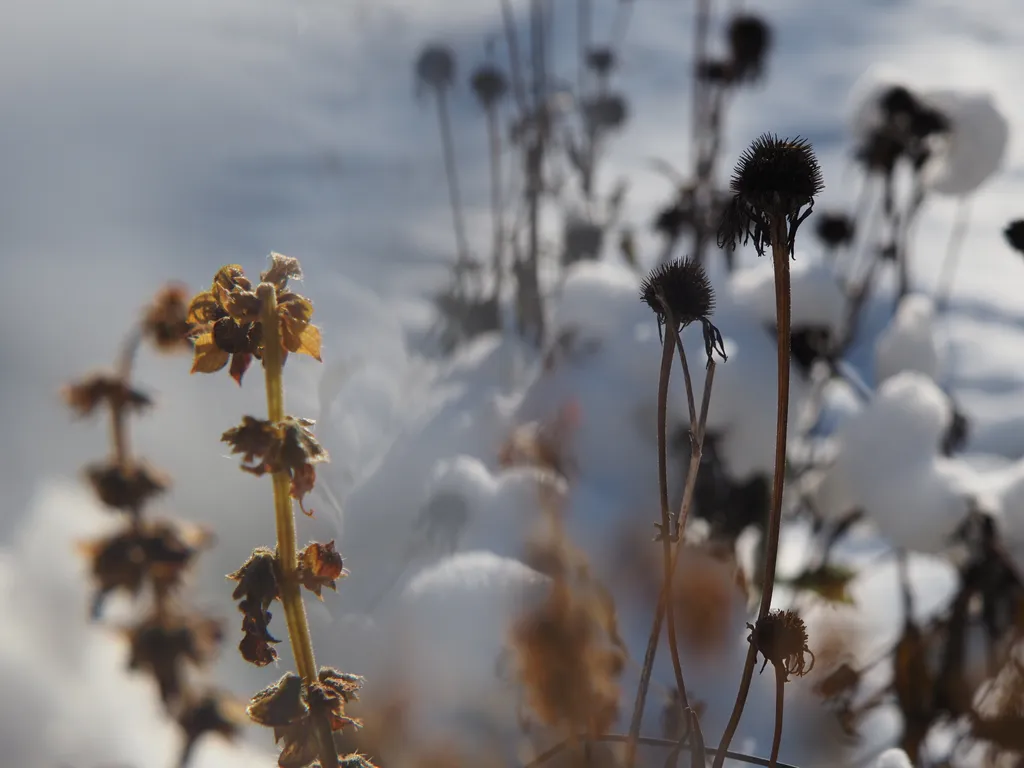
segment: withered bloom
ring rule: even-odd
[[[192,348],[190,334],[192,329],[188,319],[188,293],[184,286],[172,284],[161,289],[144,313],[141,327],[143,337],[151,341],[160,352],[173,352]]]
[[[231,360],[230,373],[239,385],[253,358],[263,359],[263,335],[260,320],[261,303],[251,282],[238,265],[229,265],[219,269],[210,289],[195,296],[188,306],[188,318],[195,340],[192,372],[211,373],[221,370]],[[274,284],[284,352],[304,353],[320,361],[321,336],[319,328],[311,324],[313,308],[309,300],[287,289],[288,279],[301,279],[301,272],[296,259],[272,252],[270,268],[261,274],[261,281]]]
[[[159,687],[162,700],[168,705],[177,702],[184,688],[184,662],[188,661],[197,666],[202,665],[212,659],[222,638],[222,632],[219,621],[206,618],[161,619],[150,618],[127,631],[131,649],[128,665],[129,670],[145,669],[151,672]]]
[[[276,423],[246,415],[241,424],[224,432],[221,439],[232,447],[232,453],[243,454],[242,469],[257,476],[269,473],[286,472],[291,479],[291,496],[298,500],[304,514],[313,515],[302,506],[304,496],[311,491],[315,483],[315,464],[329,461],[328,453],[319,443],[310,428],[315,424],[313,420],[288,416],[280,422]]]
[[[85,473],[97,496],[104,504],[112,508],[135,514],[139,512],[147,501],[165,491],[169,484],[168,478],[142,462],[134,463],[128,466],[116,461],[91,465],[87,467]]]
[[[614,70],[616,63],[616,57],[613,50],[605,46],[589,48],[586,54],[586,61],[587,67],[601,77],[606,77]]]
[[[641,298],[656,314],[660,333],[666,324],[678,333],[687,326],[698,321],[702,324],[707,357],[710,365],[713,353],[717,352],[723,360],[727,359],[721,333],[709,320],[715,306],[714,292],[709,279],[702,266],[697,261],[680,259],[655,267],[641,283]]]
[[[501,100],[506,94],[508,87],[507,79],[502,71],[493,65],[485,64],[478,68],[471,76],[470,84],[477,98],[485,109],[489,108]]]
[[[152,400],[145,394],[129,386],[121,376],[111,373],[100,372],[66,386],[62,393],[67,404],[79,416],[91,415],[99,405],[106,403],[114,410],[127,409],[137,411],[141,411],[152,405]]]
[[[176,586],[198,552],[209,543],[210,537],[204,528],[189,529],[169,522],[156,520],[131,526],[124,531],[103,539],[82,544],[81,548],[88,560],[91,573],[97,585],[97,593],[93,601],[92,614],[94,619],[99,616],[104,597],[111,591],[122,590],[132,595],[137,594],[148,576],[159,589],[170,589]]]
[[[852,219],[845,214],[841,213],[826,212],[816,217],[816,233],[820,240],[832,249],[852,243],[855,233],[855,225]]]
[[[288,673],[272,685],[256,694],[247,709],[248,716],[258,724],[273,728],[276,741],[283,742],[279,763],[280,768],[303,768],[312,764],[318,757],[318,749],[313,724],[313,714],[320,710],[328,715],[332,731],[340,730],[348,725],[359,725],[358,721],[344,715],[345,704],[358,698],[357,693],[362,684],[362,678],[346,674],[332,668],[325,667],[320,670],[317,681],[307,688],[300,677],[293,673]]]
[[[1024,254],[1024,219],[1018,219],[1009,223],[1003,232],[1006,239],[1010,246],[1019,252]]]
[[[797,229],[813,209],[813,198],[824,189],[821,170],[810,144],[801,138],[782,139],[770,134],[764,134],[753,142],[741,157],[734,171],[730,186],[732,198],[723,214],[718,234],[719,247],[734,249],[739,242],[753,241],[759,255],[764,255],[765,248],[772,245],[773,229],[782,237],[790,255],[794,252]]]
[[[298,553],[298,570],[296,576],[300,584],[314,593],[322,601],[322,589],[326,587],[337,591],[336,581],[346,575],[341,554],[337,552],[334,540],[325,544],[313,542]]]
[[[187,765],[192,755],[195,745],[202,736],[209,733],[216,733],[232,741],[245,721],[245,707],[228,695],[216,692],[208,692],[200,696],[186,702],[177,718],[185,737],[179,764],[181,768]]]
[[[734,78],[739,81],[758,79],[762,73],[766,57],[771,45],[771,29],[765,21],[757,16],[749,14],[740,14],[732,18],[729,24],[728,35],[732,60],[731,62]]]
[[[809,649],[806,628],[802,619],[795,612],[777,610],[758,620],[756,625],[747,625],[751,632],[749,640],[764,658],[763,670],[769,661],[783,675],[783,679],[788,681],[790,675],[803,676],[812,670],[814,665],[814,654]],[[805,659],[809,654],[810,662]]]
[[[226,577],[239,583],[232,594],[233,599],[240,601],[238,607],[243,616],[242,629],[244,636],[239,645],[239,649],[244,659],[257,666],[265,666],[277,659],[277,652],[271,645],[281,642],[269,634],[269,623],[272,617],[268,609],[271,603],[279,597],[276,554],[267,547],[254,550],[244,565],[237,571]]]

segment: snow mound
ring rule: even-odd
[[[950,132],[937,142],[934,152],[922,170],[923,182],[931,189],[941,194],[955,196],[967,195],[975,191],[1000,169],[1004,161],[1009,135],[1009,126],[1005,116],[988,93],[943,89],[923,92],[922,97],[931,106],[939,110],[950,122]]]
[[[962,460],[944,458],[938,455],[940,441],[952,418],[952,409],[948,399],[931,379],[917,372],[901,372],[886,380],[860,416],[844,424],[838,436],[839,446],[836,459],[812,493],[816,508],[825,518],[836,519],[855,509],[862,509],[884,537],[895,546],[928,554],[944,551],[951,535],[966,517],[974,500],[984,493],[978,472]]]
[[[834,334],[840,334],[845,324],[846,308],[845,295],[832,267],[821,261],[799,257],[791,265],[792,323],[793,329],[804,328],[825,328]],[[776,320],[776,310],[774,280],[774,269],[769,259],[764,259],[755,267],[738,271],[730,282],[730,290],[737,304],[747,306],[764,323],[774,325]]]
[[[940,362],[939,352],[934,333],[935,309],[931,298],[921,294],[910,294],[902,299],[892,320],[878,338],[875,351],[875,368],[876,380],[879,384],[904,371],[918,372],[933,380],[937,379]]]

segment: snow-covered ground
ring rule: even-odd
[[[7,291],[0,308],[0,414],[7,438],[0,478],[8,497],[0,521],[0,605],[10,637],[1,661],[0,762],[13,765],[167,765],[177,748],[148,685],[123,673],[123,649],[106,629],[86,624],[88,596],[73,543],[112,524],[69,479],[104,449],[104,424],[72,425],[55,394],[65,380],[110,359],[136,310],[166,278],[202,288],[219,265],[236,261],[255,273],[271,249],[301,258],[325,337],[325,366],[302,360],[290,364],[289,409],[321,420],[320,432],[335,458],[329,477],[344,499],[345,520],[336,520],[321,499],[315,521],[300,520],[302,539],[338,537],[352,576],[312,614],[320,659],[356,671],[372,670],[375,631],[397,620],[413,636],[426,630],[430,599],[467,622],[481,605],[493,610],[542,583],[507,560],[481,555],[444,563],[438,550],[411,549],[423,512],[462,503],[466,518],[456,546],[514,557],[535,505],[530,471],[500,472],[497,453],[514,424],[564,417],[576,470],[573,483],[549,485],[567,504],[567,525],[602,577],[616,576],[615,542],[627,528],[648,532],[657,506],[654,396],[660,343],[652,316],[637,298],[636,276],[613,260],[571,274],[552,316],[556,328],[574,328],[592,343],[543,373],[513,340],[481,339],[444,365],[424,361],[410,342],[430,320],[422,288],[441,282],[453,247],[434,115],[414,98],[412,61],[426,40],[444,40],[454,47],[464,74],[499,28],[497,8],[477,0],[296,0],[135,3],[113,1],[9,3],[0,35],[0,168],[0,234]],[[856,192],[845,119],[854,82],[879,61],[915,87],[989,91],[1009,122],[1010,140],[1001,171],[976,193],[951,315],[939,315],[929,335],[921,304],[902,310],[884,354],[863,346],[850,355],[866,382],[889,380],[862,416],[855,396],[834,402],[843,449],[874,462],[840,461],[829,485],[845,503],[862,478],[895,467],[871,449],[871,419],[901,435],[887,450],[916,450],[913,481],[937,494],[967,485],[1000,511],[1008,541],[1024,557],[1024,315],[1018,300],[1024,265],[1000,235],[1008,220],[1024,216],[1024,104],[1017,97],[1024,21],[1013,0],[967,3],[939,0],[828,4],[809,13],[806,2],[779,0],[768,11],[776,36],[765,83],[730,104],[723,167],[764,130],[809,137],[822,160],[826,185],[820,208],[852,207]],[[166,507],[215,527],[220,543],[203,559],[196,586],[201,607],[229,621],[229,640],[217,673],[228,688],[248,695],[282,673],[245,666],[230,647],[236,617],[222,575],[236,569],[252,548],[274,540],[265,486],[236,471],[217,437],[244,412],[260,413],[262,389],[252,379],[240,393],[227,377],[188,378],[186,361],[143,359],[138,378],[156,392],[159,407],[137,425],[137,448],[176,479]],[[619,82],[630,98],[630,123],[601,169],[601,184],[630,179],[624,219],[636,223],[643,255],[658,252],[645,224],[671,191],[648,163],[656,156],[686,168],[691,5],[676,0],[636,2]],[[729,470],[739,479],[771,466],[775,350],[762,326],[771,320],[762,263],[719,285],[718,324],[731,359],[717,373],[710,424],[723,434]],[[464,89],[454,102],[471,241],[487,244],[485,138],[477,107]],[[892,635],[901,612],[891,564],[869,569],[852,587],[867,659]],[[912,242],[914,287],[927,295],[933,289],[954,217],[954,200],[928,201]],[[807,225],[794,269],[796,311],[835,321]],[[969,465],[925,450],[950,414],[933,378],[970,420]],[[948,569],[924,556],[910,563],[923,614],[940,604],[952,585]],[[767,673],[757,684],[739,743],[766,753],[771,688]],[[274,764],[270,749],[253,728],[258,758],[208,740],[197,753],[197,766]],[[735,664],[729,661],[693,672],[695,688],[734,690]],[[461,672],[485,674],[500,634],[466,650]],[[649,610],[621,614],[626,643],[641,656]],[[894,480],[853,501],[869,507],[905,503]],[[783,570],[792,574],[802,559],[802,533],[794,529],[783,546]],[[730,702],[709,695],[706,732],[719,733]],[[481,575],[462,601],[445,597],[469,570]],[[869,325],[881,330],[892,308],[886,299],[868,307]],[[903,521],[880,519],[877,528],[899,538],[917,532]],[[677,426],[686,418],[679,376],[670,401]],[[596,30],[607,29],[615,2],[597,3]],[[877,537],[860,533],[864,556],[877,557]],[[735,653],[745,649],[742,615],[735,614]],[[786,739],[782,758],[814,760]],[[627,708],[637,670],[628,666],[623,681]],[[809,386],[795,373],[794,402],[803,402]],[[672,684],[665,654],[656,672],[663,686]],[[691,360],[700,361],[702,342],[691,329]],[[435,652],[450,641],[438,632],[424,651]],[[573,39],[568,13],[555,36]],[[373,622],[354,614],[380,605]],[[895,725],[872,723],[879,739]]]

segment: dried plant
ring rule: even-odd
[[[298,551],[293,500],[307,514],[302,502],[316,482],[316,465],[329,458],[311,430],[314,422],[285,414],[283,368],[289,353],[303,354],[320,361],[320,329],[312,323],[313,303],[291,290],[288,282],[302,278],[298,260],[274,253],[255,287],[237,264],[221,268],[209,289],[193,297],[187,309],[195,342],[193,372],[214,373],[231,361],[230,374],[239,384],[253,359],[261,361],[264,373],[268,418],[245,415],[240,425],[226,430],[221,438],[242,458],[241,470],[256,476],[271,475],[277,537],[276,548],[259,547],[230,578],[238,584],[233,594],[243,615],[240,654],[249,662],[261,667],[277,660],[276,639],[270,632],[270,606],[278,600],[282,605],[296,669],[254,696],[246,711],[254,722],[274,729],[275,740],[283,745],[278,764],[285,768],[370,764],[359,754],[339,759],[334,733],[359,723],[346,715],[346,705],[357,698],[362,679],[330,667],[317,667],[301,590],[305,588],[321,599],[324,586],[335,590],[337,580],[345,575],[341,556],[331,543],[314,542]]]
[[[161,354],[191,349],[184,288],[170,284],[157,294],[125,341],[117,367],[113,371],[96,373],[70,384],[64,391],[65,401],[78,416],[90,416],[105,408],[110,414],[112,456],[86,468],[86,479],[101,502],[125,521],[123,527],[106,537],[81,544],[96,588],[91,611],[94,619],[102,617],[105,596],[120,591],[135,599],[140,608],[137,622],[120,630],[128,646],[127,668],[152,677],[168,716],[178,724],[184,739],[178,765],[187,766],[197,742],[209,732],[233,738],[244,720],[243,706],[226,693],[201,685],[196,674],[212,662],[223,635],[220,622],[195,611],[182,600],[181,586],[199,554],[213,543],[210,531],[177,520],[146,515],[147,504],[169,487],[169,479],[130,451],[129,417],[150,408],[152,400],[132,383],[132,373],[139,348],[144,342]]]

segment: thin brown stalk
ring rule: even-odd
[[[775,768],[778,763],[778,756],[781,744],[783,725],[784,701],[785,669],[780,665],[775,665],[775,671],[776,692],[775,701],[775,720],[772,747],[771,753],[769,761],[771,768]]]
[[[502,192],[501,145],[501,132],[497,105],[491,104],[486,110],[490,163],[491,189],[491,210],[493,234],[492,267],[494,275],[494,296],[496,301],[500,301],[505,269],[504,260],[504,216]]]
[[[675,551],[669,550],[667,572],[661,588],[642,667],[640,679],[634,705],[626,747],[625,765],[629,768],[635,763],[637,746],[640,742],[639,734],[662,625],[666,615],[671,609],[670,591],[688,514],[694,496],[696,480],[699,469],[715,368],[713,360],[708,367],[699,421],[693,429],[692,449],[686,483],[679,513],[677,517]],[[659,386],[659,471],[664,453],[661,449],[665,415],[661,408],[661,386]],[[674,668],[678,659],[678,652],[674,638],[674,612],[670,616],[670,643],[674,656],[673,660]],[[663,350],[662,369],[666,401],[668,376],[664,367],[667,354],[671,365],[670,354]],[[685,689],[680,688],[680,702],[684,709],[688,708]],[[691,387],[687,387],[691,413],[695,411]],[[666,328],[665,347],[669,347],[671,328]],[[663,542],[670,532],[663,518]],[[678,686],[682,677],[681,666],[676,680]],[[662,507],[667,509],[667,494]],[[685,353],[680,349],[681,358],[685,361]]]
[[[282,603],[297,672],[307,685],[317,681],[318,674],[309,627],[298,578],[297,541],[292,500],[290,496],[290,480],[286,470],[272,474],[277,540],[278,561],[280,570],[279,596]],[[263,331],[263,359],[268,419],[276,423],[284,420],[283,357],[276,294],[273,284],[261,283],[255,292],[261,301],[261,324]],[[338,756],[327,714],[319,711],[313,715],[321,766],[338,766]]]
[[[777,382],[777,410],[776,448],[770,513],[765,535],[766,539],[762,592],[758,615],[759,620],[767,616],[770,610],[775,578],[779,539],[781,526],[782,497],[785,479],[790,379],[791,326],[790,257],[786,221],[773,221],[771,236],[775,275],[778,361]],[[748,649],[740,685],[730,718],[721,740],[719,751],[714,763],[714,768],[721,768],[724,761],[724,754],[736,732],[747,698],[756,662],[756,647],[752,642]]]
[[[460,288],[462,284],[461,277],[469,265],[470,259],[468,241],[465,230],[457,173],[454,144],[446,93],[446,86],[441,85],[436,88],[437,107],[442,143],[445,169],[457,249],[457,260]]]
[[[520,111],[521,115],[525,116],[528,112],[528,106],[524,81],[522,63],[514,15],[510,0],[500,0],[501,11],[509,58],[511,80],[513,93]]]

